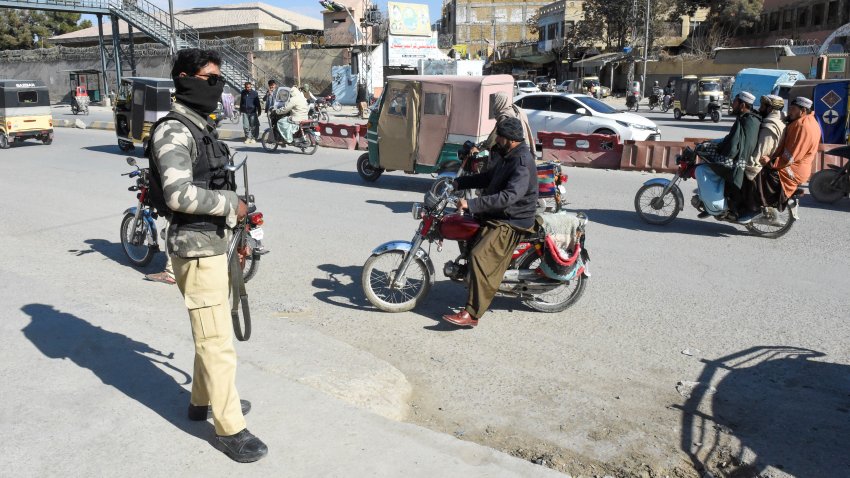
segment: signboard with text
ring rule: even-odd
[[[447,57],[438,49],[437,38],[429,37],[403,36],[396,36],[390,35],[387,40],[388,48],[388,66],[410,66],[415,67],[419,65],[419,60],[430,59],[446,59]]]

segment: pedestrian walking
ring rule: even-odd
[[[272,126],[272,122],[269,114],[274,108],[275,99],[277,86],[276,80],[272,79],[268,81],[268,89],[263,98],[263,107],[266,114],[268,122],[270,127]]]
[[[264,443],[248,431],[244,415],[250,408],[250,402],[240,400],[235,384],[237,358],[233,342],[233,332],[228,301],[229,279],[226,251],[233,227],[247,215],[247,204],[237,196],[233,175],[225,169],[229,159],[229,147],[217,138],[215,126],[208,121],[208,116],[215,111],[224,86],[220,68],[221,59],[216,51],[191,48],[179,51],[171,72],[175,88],[175,100],[168,115],[156,123],[151,134],[150,162],[153,200],[165,205],[170,218],[167,243],[176,281],[188,310],[195,346],[194,369],[191,394],[188,406],[188,419],[205,422],[211,414],[215,430],[214,446],[237,462],[253,462],[265,456],[268,450]]]
[[[356,99],[358,111],[358,116],[362,119],[368,119],[368,102],[368,93],[367,89],[366,84],[362,82],[358,84],[357,91],[357,95]]]
[[[243,129],[245,136],[245,143],[255,143],[259,135],[259,114],[262,109],[258,93],[254,90],[251,82],[246,82],[240,96],[240,109],[242,116]]]

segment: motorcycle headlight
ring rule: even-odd
[[[419,219],[422,217],[423,211],[423,207],[421,203],[413,203],[413,205],[411,211],[412,215],[414,219]]]

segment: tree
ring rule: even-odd
[[[699,8],[705,8],[709,9],[706,22],[701,28],[693,32],[689,41],[692,50],[700,54],[710,53],[713,48],[724,46],[731,38],[737,34],[739,29],[747,29],[755,24],[763,8],[764,0],[673,0],[675,5],[673,15],[677,16],[682,15],[693,16]]]
[[[31,49],[37,47],[46,47],[50,46],[48,39],[53,36],[60,35],[92,26],[89,20],[80,21],[81,15],[77,13],[65,12],[45,12],[29,10],[7,9],[0,9],[0,49]]]

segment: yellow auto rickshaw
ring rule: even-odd
[[[169,113],[175,88],[172,80],[161,78],[130,77],[122,79],[114,106],[115,129],[119,148],[123,151],[132,151],[136,145],[145,145],[150,134],[150,128],[155,122]]]
[[[5,149],[9,148],[12,143],[20,143],[27,139],[33,138],[41,141],[47,145],[51,144],[54,136],[53,123],[48,90],[43,82],[34,80],[17,80],[0,80],[0,148]]]
[[[684,77],[676,82],[675,98],[673,103],[674,117],[677,121],[684,116],[696,115],[702,122],[708,115],[715,124],[721,120],[721,111],[724,95],[719,78],[710,77],[698,78],[692,74]]]

